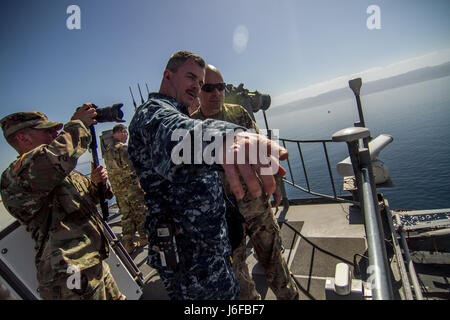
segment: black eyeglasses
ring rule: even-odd
[[[215,84],[204,84],[201,89],[203,90],[201,91],[209,92],[209,93],[214,91],[214,89],[219,89],[217,90],[222,91],[224,90],[226,86],[225,83],[217,83]]]

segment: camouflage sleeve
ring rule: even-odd
[[[62,183],[63,181],[75,167],[78,159],[87,149],[91,141],[91,136],[89,131],[83,123],[79,120],[74,120],[67,123],[61,132],[51,144],[47,145],[42,145],[25,154],[5,171],[2,176],[1,189],[2,197],[10,212],[16,210],[20,210],[24,216],[31,217],[29,216],[38,211],[43,204],[42,200],[46,198],[58,184]]]
[[[246,108],[242,108],[243,116],[245,120],[246,126],[249,130],[250,129],[257,131],[255,132],[259,134],[260,132],[259,128],[256,123],[250,116],[247,110],[244,109]]]
[[[90,196],[93,198],[95,203],[99,203],[100,201],[99,194],[99,190],[97,186],[93,183],[91,179],[88,179],[88,188]],[[112,191],[109,183],[107,182],[106,184],[102,184],[103,193],[106,199],[111,200],[114,195]]]
[[[31,189],[37,192],[46,192],[50,191],[58,184],[75,168],[78,159],[89,147],[91,140],[91,136],[89,131],[81,120],[74,120],[67,123],[61,132],[51,144],[38,147],[24,155],[21,162],[16,170],[18,177],[28,182]]]
[[[118,151],[120,160],[120,162],[122,165],[123,166],[129,166],[132,168],[133,166],[129,158],[128,149],[127,145],[122,145],[119,149]]]
[[[143,159],[150,162],[157,173],[166,179],[173,182],[186,182],[196,166],[189,166],[184,163],[176,164],[172,161],[171,155],[174,148],[178,145],[179,141],[191,141],[194,145],[194,139],[199,151],[203,152],[211,142],[203,139],[198,139],[198,135],[207,133],[209,136],[213,136],[217,139],[224,139],[225,136],[236,129],[240,129],[244,130],[246,129],[228,122],[208,119],[204,121],[192,119],[180,112],[171,104],[162,100],[156,101],[150,100],[147,104],[139,108],[136,113],[130,126],[130,140],[129,149],[133,162],[139,162]],[[195,145],[192,152],[194,155]],[[202,156],[200,160],[204,160]]]

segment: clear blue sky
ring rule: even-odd
[[[275,96],[343,75],[385,65],[450,48],[450,0],[389,0],[318,0],[314,1],[286,0],[173,0],[161,1],[139,0],[85,0],[36,0],[32,1],[2,0],[0,4],[0,64],[0,95],[1,99],[0,118],[12,112],[38,110],[45,112],[52,120],[67,122],[76,107],[87,101],[103,106],[123,101],[126,121],[131,120],[133,112],[128,86],[132,86],[136,97],[136,83],[148,84],[151,91],[158,91],[163,70],[170,54],[182,49],[193,51],[221,70],[226,82],[237,85],[243,81],[248,89],[262,91]],[[67,7],[74,4],[81,8],[81,30],[67,30]],[[370,5],[378,5],[381,10],[381,30],[369,30],[365,24],[369,16],[366,11]],[[244,26],[248,32],[248,41],[242,51],[236,51],[233,45],[233,36],[238,26]],[[4,169],[16,156],[15,151],[1,138],[0,170]],[[112,123],[98,126],[97,132],[111,128]]]

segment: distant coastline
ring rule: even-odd
[[[422,68],[391,77],[365,83],[362,77],[363,84],[361,90],[361,95],[366,95],[386,90],[431,80],[450,76],[450,61],[436,66]],[[267,111],[267,115],[282,114],[302,109],[306,109],[354,98],[352,91],[347,87],[334,90],[312,97],[301,99],[271,108]]]

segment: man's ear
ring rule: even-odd
[[[166,80],[170,80],[171,72],[170,70],[166,69],[163,74],[163,75]]]
[[[29,135],[25,133],[21,132],[17,133],[15,138],[17,142],[21,143],[22,144],[31,142]]]
[[[33,143],[33,142],[30,137],[30,134],[29,134],[22,132],[17,132],[15,136],[15,144],[14,142],[15,147],[14,148],[20,152],[18,153],[26,152],[32,147]]]

